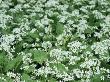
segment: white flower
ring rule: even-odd
[[[79,69],[74,69],[73,68],[72,73],[76,75],[77,78],[82,78],[84,73],[84,72]]]
[[[102,34],[97,32],[95,32],[94,36],[100,38],[102,37]]]
[[[4,29],[6,29],[7,28],[6,23],[13,19],[13,17],[5,14],[5,11],[2,11],[1,9],[0,14],[0,27]]]
[[[108,61],[110,57],[109,58],[108,51],[110,45],[108,44],[110,44],[110,40],[109,39],[105,39],[107,40],[104,40],[101,42],[94,43],[91,47],[91,49],[95,51],[95,54],[99,54],[99,56],[101,60],[105,60]]]
[[[30,53],[26,53],[28,54],[23,53],[23,58],[22,59],[24,64],[27,64],[32,62],[31,56],[33,55]]]
[[[45,49],[50,49],[52,46],[51,42],[49,41],[46,42],[45,40],[42,44],[42,47]]]
[[[79,10],[75,9],[74,12],[73,10],[71,15],[73,16],[77,16],[78,18],[79,14]]]
[[[75,65],[78,60],[79,62],[80,58],[81,57],[74,56],[70,56],[69,60],[70,58],[69,64]]]
[[[21,29],[19,28],[14,28],[13,31],[13,33],[17,33],[17,34],[21,33]]]
[[[49,26],[47,27],[45,27],[45,33],[49,34],[51,31],[51,27]]]
[[[93,13],[95,15],[96,19],[103,19],[104,17],[104,15],[100,12],[98,10],[94,10]]]
[[[103,80],[106,78],[103,76],[100,77],[102,81]]]
[[[30,33],[34,33],[36,30],[34,27],[30,32]]]
[[[50,51],[50,57],[54,57],[55,58],[59,61],[61,61],[65,59],[66,58],[67,58],[71,57],[72,53],[68,51],[63,51],[60,49],[54,49]]]
[[[44,25],[49,25],[50,21],[51,22],[53,21],[49,19],[48,18],[46,14],[42,20],[41,18],[41,23]]]
[[[81,42],[77,41],[73,41],[73,42],[68,43],[67,48],[68,46],[73,53],[77,53],[78,50],[81,51],[81,49],[85,49],[86,47],[87,46],[83,46]]]
[[[87,21],[84,19],[80,20],[79,19],[79,23],[77,27],[78,29],[78,33],[81,33],[85,31],[85,29],[87,29],[88,28]]]
[[[58,0],[48,0],[45,4],[46,7],[50,7],[55,6],[58,4]]]
[[[25,66],[23,66],[24,71],[25,70],[28,70],[29,69],[29,65]]]
[[[8,75],[11,79],[11,77],[15,78],[16,76],[17,75],[12,72],[7,72],[7,77]]]
[[[89,68],[90,70],[91,67],[100,66],[100,61],[99,63],[98,59],[90,59],[88,60],[87,60],[83,63],[80,65],[80,67],[85,68]]]

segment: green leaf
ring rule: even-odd
[[[51,79],[50,77],[49,82],[57,82],[56,79],[52,78]]]
[[[34,61],[36,61],[40,63],[42,63],[48,59],[48,55],[47,52],[46,52],[39,50],[31,50],[32,53],[34,58],[33,57]]]
[[[53,36],[51,35],[44,35],[43,40],[46,41],[52,41],[53,40]]]
[[[21,56],[18,56],[12,60],[8,61],[8,64],[6,66],[6,71],[14,69],[17,70],[18,66],[21,64],[22,58]]]
[[[92,79],[91,77],[91,82],[104,82],[102,81],[101,80],[100,75],[95,75]]]
[[[1,79],[0,80],[0,81],[1,82],[6,82]]]
[[[39,34],[36,32],[32,33],[29,33],[29,37],[30,36],[35,39],[38,38],[39,38]]]
[[[1,33],[6,34],[12,33],[11,32],[11,28],[10,30],[11,27],[8,28],[7,26],[7,29],[1,29]]]
[[[1,65],[4,61],[4,55],[2,54],[0,54],[0,63]]]
[[[9,77],[5,76],[7,81],[10,82],[14,82],[13,79],[12,79]],[[2,81],[0,81],[0,82],[4,82]]]
[[[58,68],[57,69],[61,72],[67,71],[67,69],[66,69],[64,64],[60,63],[53,63],[49,65],[53,68],[54,66]]]
[[[20,79],[25,80],[27,81],[30,77],[28,74],[24,73],[22,74],[22,78]]]
[[[22,76],[21,80],[24,81],[25,79],[25,82],[36,82],[36,80],[31,79],[31,78],[27,73],[23,73]]]
[[[30,73],[34,71],[35,67],[31,66],[29,66],[29,68],[25,70],[25,73]]]
[[[88,52],[92,52],[91,45],[88,45],[86,49],[82,50],[85,52],[90,51]]]
[[[15,52],[17,53],[21,51],[22,51],[23,47],[22,43],[23,45],[23,42],[21,41],[19,42],[17,42],[15,46]]]
[[[28,43],[32,43],[34,41],[32,37],[28,36],[24,36],[26,37],[23,37],[23,41]]]
[[[57,23],[56,28],[56,34],[59,35],[63,33],[64,28],[63,24],[59,23]]]
[[[4,72],[5,67],[7,64],[8,58],[7,58],[5,53],[3,51],[1,52],[0,53],[0,73]]]
[[[85,29],[84,33],[90,33],[90,34],[94,31],[90,28],[86,28],[88,29]]]
[[[55,66],[57,66],[58,70],[63,71],[61,72],[66,71],[65,65],[64,65],[60,63],[59,63]]]
[[[17,0],[13,0],[11,1],[15,4],[13,5],[17,5],[18,1],[17,3]]]

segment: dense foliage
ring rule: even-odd
[[[110,82],[110,0],[0,0],[0,82]]]

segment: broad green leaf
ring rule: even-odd
[[[34,71],[35,67],[31,66],[29,66],[29,68],[25,70],[26,73],[30,73]]]
[[[23,72],[21,79],[22,81],[29,82],[36,82],[36,80],[31,79],[31,78],[28,74],[24,73]]]
[[[45,29],[41,27],[39,27],[36,29],[40,32],[39,33],[45,32]]]
[[[6,34],[7,34],[11,33],[11,29],[10,28],[12,27],[7,27],[7,29],[1,29],[1,33]]]
[[[40,63],[42,63],[48,59],[48,55],[47,52],[42,51],[38,50],[31,50],[32,53],[34,58],[33,57],[34,61],[36,61]]]
[[[50,35],[44,35],[43,40],[46,41],[50,41],[54,40],[54,36]]]
[[[0,63],[1,65],[4,61],[4,55],[0,53]]]
[[[6,71],[14,69],[16,70],[20,64],[22,60],[22,57],[20,56],[18,56],[12,60],[10,60],[6,66]]]
[[[90,33],[90,34],[94,31],[90,28],[86,28],[88,29],[85,29],[84,33]]]
[[[6,82],[1,79],[0,80],[0,81],[1,82]]]
[[[30,77],[28,74],[24,73],[23,72],[22,77],[21,79],[27,81]]]
[[[15,4],[13,5],[17,5],[18,1],[17,3],[17,0],[13,0],[11,1]]]
[[[56,79],[52,78],[51,79],[50,77],[49,82],[57,82]]]
[[[29,37],[30,36],[35,39],[38,38],[39,38],[39,34],[36,32],[32,33],[29,33]]]
[[[59,23],[57,23],[56,28],[56,34],[59,35],[63,33],[64,28],[63,24]]]
[[[11,80],[11,78],[6,76],[6,81],[10,82],[14,82],[12,78]],[[0,82],[2,82],[1,80]]]
[[[100,77],[100,75],[95,75],[92,79],[91,77],[91,82],[103,82]]]
[[[58,70],[62,71],[66,71],[65,65],[64,65],[60,63],[56,64],[56,65],[58,69]]]
[[[0,52],[0,71],[1,73],[4,72],[5,68],[6,64],[7,66],[8,58],[4,52]]]
[[[23,36],[23,41],[25,42],[32,43],[33,42],[33,38],[29,36],[25,36],[24,38]]]
[[[22,41],[18,42],[17,42],[15,46],[15,52],[17,53],[21,51],[22,51],[23,43]]]
[[[67,71],[67,69],[66,69],[64,64],[60,63],[53,63],[49,65],[53,68],[54,66],[61,72]]]

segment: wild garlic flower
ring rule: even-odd
[[[65,59],[65,58],[69,58],[70,56],[71,54],[72,56],[72,53],[68,51],[63,51],[60,49],[54,49],[50,51],[50,57],[56,58],[58,61],[61,61]]]
[[[68,43],[68,45],[67,45],[73,53],[75,53],[79,51],[83,51],[81,50],[86,48],[85,44],[84,47],[81,42],[77,41],[73,41],[73,42]]]
[[[91,47],[93,51],[94,49],[95,53],[95,54],[99,54],[99,58],[102,60],[110,61],[109,60],[108,50],[110,45],[109,46],[110,40],[108,39],[106,40],[104,40],[101,42],[94,43]]]
[[[51,48],[52,46],[51,42],[47,41],[48,42],[43,42],[42,45],[42,47],[46,50]]]

